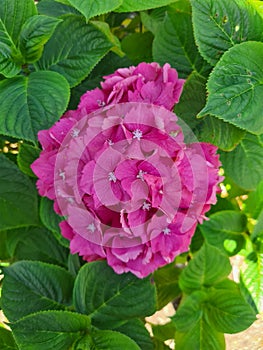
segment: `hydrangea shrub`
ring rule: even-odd
[[[0,329],[0,348],[28,350],[71,349],[129,350],[180,349],[225,350],[224,333],[237,333],[249,327],[262,309],[262,223],[263,193],[262,98],[263,12],[258,1],[242,0],[227,1],[211,0],[150,1],[121,0],[100,2],[71,0],[4,0],[0,6],[0,229],[0,305],[4,319]],[[165,325],[150,325],[146,318],[172,302],[176,312]],[[231,267],[229,256],[244,260],[238,276],[230,277]]]

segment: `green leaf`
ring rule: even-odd
[[[259,312],[263,312],[263,301],[262,297],[263,293],[263,254],[253,252],[247,256],[244,266],[242,266],[241,271],[241,282],[246,288],[250,294]]]
[[[1,350],[18,350],[18,348],[13,337],[12,333],[6,329],[1,327],[0,328],[0,346]]]
[[[230,151],[235,148],[245,135],[245,131],[236,127],[232,124],[223,121],[223,120],[209,116],[205,116],[207,117],[203,118],[196,128],[195,133],[200,142],[205,142],[212,143],[224,151]]]
[[[53,206],[54,202],[45,197],[42,197],[40,201],[40,218],[42,222],[54,235],[58,242],[64,246],[64,247],[68,247],[69,245],[69,241],[61,235],[61,231],[59,225],[59,224],[63,219],[64,218],[55,213]]]
[[[124,334],[131,338],[132,339],[139,345],[140,349],[147,350],[152,350],[154,349],[152,339],[143,322],[139,319],[131,319],[119,327],[115,328],[114,330]]]
[[[91,21],[91,25],[92,24],[106,36],[109,41],[110,42],[114,45],[113,46],[111,50],[121,57],[122,57],[126,54],[122,51],[121,46],[121,44],[117,36],[115,36],[112,32],[110,27],[108,23],[100,21]]]
[[[245,244],[245,240],[244,233],[246,231],[247,221],[246,217],[243,213],[231,210],[225,210],[211,215],[208,221],[203,222],[201,226],[200,224],[200,229],[207,242],[212,245],[231,256],[236,254],[243,248]],[[233,246],[230,250],[226,247],[232,247],[226,244],[230,241],[234,242],[233,243]]]
[[[19,227],[38,224],[37,194],[35,187],[28,177],[21,172],[14,163],[9,160],[2,154],[0,154],[1,171],[0,176],[0,231],[2,230]]]
[[[22,56],[20,52],[17,48],[8,31],[5,24],[5,19],[0,18],[0,73],[6,77],[9,78],[14,76],[20,72],[23,61]]]
[[[106,261],[99,261],[86,264],[80,270],[75,282],[73,296],[74,304],[78,312],[88,314],[91,318],[94,325],[101,328],[107,328],[109,324],[113,327],[120,325],[122,321],[137,317],[149,316],[155,312],[156,308],[156,301],[155,288],[148,278],[140,279],[130,273],[126,274],[118,275],[107,265]]]
[[[157,8],[160,7],[165,6],[169,4],[174,2],[176,0],[123,0],[123,4],[118,8],[114,11],[119,12],[126,12],[143,11],[149,9]]]
[[[3,260],[1,261],[6,260],[11,258],[9,257],[11,257],[7,247],[7,231],[1,231],[0,234],[0,261]],[[1,328],[1,324],[0,322],[0,326]]]
[[[263,38],[262,28],[263,20],[254,8],[246,0],[191,0],[193,11],[193,23],[196,42],[203,57],[214,66],[223,53],[236,44],[241,42],[250,40],[261,41]],[[253,57],[253,49],[251,53]]]
[[[213,328],[211,326],[207,321],[205,317],[202,317],[200,320],[185,332],[176,332],[175,341],[178,349],[183,350],[195,349],[196,350],[225,350],[225,342],[224,335],[218,332]]]
[[[174,339],[176,329],[175,324],[175,323],[171,321],[163,325],[162,324],[154,325],[156,324],[151,324],[151,326],[155,339],[157,339],[161,341],[165,341],[170,339]]]
[[[37,3],[37,7],[39,14],[48,16],[59,17],[69,14],[81,14],[76,9],[71,6],[66,5],[53,0],[41,0],[41,1]]]
[[[199,289],[203,286],[208,287],[224,279],[229,274],[231,270],[231,266],[229,260],[226,255],[221,252],[218,248],[211,246],[207,244],[204,244],[200,251],[194,256],[193,260],[190,261],[188,265],[183,271],[180,276],[179,280],[179,284],[181,288],[185,293],[189,294],[194,291]]]
[[[0,81],[0,99],[1,109],[0,132],[7,135],[35,142],[37,141],[37,131],[49,128],[54,122],[58,120],[65,110],[69,99],[69,87],[65,78],[58,73],[45,71],[46,72],[33,72],[28,77],[22,76],[17,77],[7,80]]]
[[[36,68],[40,70],[48,70],[55,71],[62,74],[68,81],[71,87],[79,84],[91,71],[94,67],[113,46],[111,42],[107,39],[105,35],[92,24],[86,24],[85,19],[75,15],[69,15],[63,17],[65,20],[56,27],[54,34],[45,46],[42,57],[36,64]]]
[[[26,143],[22,143],[19,148],[19,153],[17,159],[18,165],[21,171],[27,175],[36,178],[36,176],[31,169],[30,166],[39,156],[40,152],[40,150],[38,147],[30,145]]]
[[[179,296],[181,293],[178,282],[180,273],[181,273],[181,269],[178,268],[172,263],[161,268],[154,272],[154,280],[156,285],[157,293],[157,298],[158,310],[162,309],[165,306]]]
[[[159,26],[153,42],[153,59],[161,64],[170,63],[172,67],[175,67],[181,77],[187,77],[192,71],[196,71],[205,76],[210,69],[210,67],[203,59],[200,55],[194,40],[191,17],[190,5],[189,8],[182,11],[172,8],[168,10],[168,14],[163,23]]]
[[[8,250],[10,254],[14,259],[19,260],[36,260],[59,265],[67,268],[67,262],[69,253],[68,249],[61,245],[54,237],[52,233],[44,228],[38,227],[28,227],[26,228],[8,231],[7,242],[6,242]]]
[[[256,315],[254,311],[251,307],[244,299],[238,291],[220,290],[216,290],[209,293],[208,298],[206,305],[206,311],[208,316],[209,322],[217,331],[224,333],[237,333],[242,331],[248,328],[256,319]]]
[[[2,292],[1,304],[4,312],[9,321],[14,322],[27,315],[41,310],[62,309],[71,304],[73,284],[73,277],[64,269],[58,266],[40,262],[28,261],[21,261],[13,264],[9,267],[4,269],[4,278]]]
[[[0,8],[0,19],[2,20],[7,32],[14,43],[16,45],[19,39],[19,35],[22,27],[26,20],[30,17],[37,14],[36,7],[33,0],[2,0]]]
[[[210,75],[207,86],[208,92],[208,98],[207,103],[203,110],[198,115],[203,116],[210,114],[216,117],[255,134],[263,134],[262,112],[263,76],[263,70],[261,64],[263,53],[263,43],[255,42],[246,42],[235,46],[224,54]]]
[[[104,0],[103,2],[99,0],[68,0],[71,5],[79,11],[85,16],[86,20],[88,20],[93,17],[100,15],[105,14],[114,10],[122,4],[123,0]]]
[[[254,242],[255,242],[259,239],[260,241],[263,237],[263,208],[259,215],[257,219],[257,221],[255,225],[251,236],[251,240]]]
[[[240,187],[246,190],[255,190],[257,186],[263,177],[263,143],[258,135],[257,136],[247,133],[236,148],[231,152],[222,152],[220,158],[222,162],[225,173],[228,176]]]
[[[20,50],[24,57],[26,63],[31,63],[35,62],[41,57],[43,50],[44,46],[52,35],[56,27],[61,20],[55,18],[42,15],[36,15],[38,16],[33,16],[28,19],[24,24],[21,31],[20,35],[19,46]]]
[[[92,339],[91,349],[98,350],[118,350],[122,349],[129,350],[140,350],[139,346],[130,338],[118,332],[107,330],[96,330],[98,331],[93,331],[91,335]],[[85,349],[84,347],[83,350]]]
[[[192,327],[200,321],[203,316],[202,304],[204,303],[207,298],[207,293],[200,291],[195,291],[182,302],[176,312],[175,316],[171,317],[176,326],[176,330],[180,332],[187,332],[188,329]]]
[[[136,65],[143,61],[144,62],[150,62],[153,60],[152,57],[152,48],[153,36],[151,32],[147,32],[143,33],[133,33],[126,36],[122,41],[122,49],[126,54],[129,59]]]
[[[74,343],[90,329],[90,320],[87,316],[65,311],[43,311],[27,316],[15,323],[11,324],[12,329],[20,350],[60,350],[71,349]]]

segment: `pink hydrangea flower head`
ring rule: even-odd
[[[40,194],[54,200],[56,211],[67,218],[60,224],[62,235],[70,241],[71,252],[80,254],[87,262],[105,258],[116,273],[131,272],[142,279],[159,267],[171,262],[178,255],[187,250],[198,223],[205,219],[205,214],[215,202],[219,184],[218,168],[220,164],[215,147],[209,144],[194,142],[189,145],[185,145],[182,129],[178,125],[176,115],[170,111],[179,98],[184,80],[178,79],[177,72],[167,64],[161,67],[156,63],[142,63],[135,67],[120,69],[113,74],[106,77],[100,88],[90,91],[83,95],[77,110],[67,112],[51,129],[39,132],[39,139],[43,148],[40,157],[31,166],[39,179],[37,183]]]

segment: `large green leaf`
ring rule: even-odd
[[[82,336],[88,332],[90,328],[90,320],[87,316],[67,311],[55,311],[46,311],[40,312],[27,316],[15,323],[11,324],[15,339],[17,341],[20,350],[59,350],[72,349],[73,344]]]
[[[0,73],[6,77],[8,78],[11,77],[15,76],[21,70],[22,58],[21,54],[20,53],[15,46],[11,38],[8,33],[6,28],[2,20],[0,18]]]
[[[216,290],[209,293],[205,308],[208,316],[209,322],[213,328],[220,332],[225,333],[236,333],[244,330],[250,326],[256,319],[256,315],[254,311],[251,307],[244,299],[241,295],[239,291],[227,290]]]
[[[165,6],[169,4],[174,2],[176,0],[123,0],[123,2],[121,6],[114,11],[121,12],[128,12],[141,11],[160,7]]]
[[[261,41],[263,37],[262,27],[263,23],[263,19],[249,2],[245,0],[191,0],[193,11],[193,21],[195,37],[197,43],[200,51],[204,58],[214,66],[222,54],[234,45],[241,42],[251,40]]]
[[[222,152],[220,158],[222,162],[225,173],[240,187],[247,190],[255,190],[257,186],[263,177],[263,143],[261,137],[257,136],[247,133],[236,148],[231,152]]]
[[[263,293],[263,253],[252,253],[247,256],[244,265],[241,270],[241,279],[242,283],[246,288],[250,294],[259,312],[263,312],[263,301],[262,297]]]
[[[54,34],[45,46],[43,54],[41,58],[36,64],[36,68],[40,70],[51,70],[61,73],[68,81],[71,87],[79,84],[91,71],[94,67],[113,46],[113,45],[100,30],[97,29],[94,25],[86,23],[85,19],[75,15],[69,15],[64,17],[64,21],[56,27]]]
[[[207,244],[204,244],[203,246],[189,263],[187,267],[183,271],[180,276],[179,280],[179,284],[181,288],[185,293],[189,294],[194,291],[199,289],[203,286],[208,287],[214,284],[219,282],[228,276],[231,270],[231,266],[229,260],[225,254],[224,254],[217,248]]]
[[[162,309],[165,306],[170,302],[171,302],[181,294],[181,290],[180,290],[178,282],[180,273],[181,273],[181,269],[177,268],[174,263],[172,263],[161,268],[154,272],[154,280],[156,285],[157,293],[157,304],[158,310]]]
[[[205,75],[210,69],[210,67],[200,55],[194,40],[191,18],[190,5],[189,8],[181,11],[176,8],[170,8],[164,22],[159,26],[153,42],[153,58],[161,64],[168,62],[176,69],[181,77],[187,77],[193,70]]]
[[[69,99],[69,86],[65,78],[56,72],[44,71],[46,72],[33,72],[28,77],[22,76],[15,77],[11,79],[0,81],[0,102],[1,108],[0,133],[10,136],[36,142],[37,140],[37,131],[49,128],[62,114],[65,110]]]
[[[36,61],[41,57],[43,50],[44,46],[49,39],[52,35],[56,27],[61,20],[55,18],[42,15],[36,15],[38,16],[33,16],[28,19],[24,24],[21,31],[20,35],[19,46],[20,50],[24,57],[26,63],[32,63]]]
[[[69,2],[72,6],[78,10],[85,16],[86,20],[88,20],[93,17],[96,16],[110,12],[114,10],[122,4],[123,0],[104,0],[103,2],[100,0],[69,0]]]
[[[1,231],[0,234],[0,261],[6,260],[11,258],[10,253],[7,246],[7,231]],[[0,322],[0,326],[1,328],[1,324]]]
[[[71,303],[73,284],[73,278],[69,272],[58,266],[53,265],[40,262],[26,261],[21,261],[13,264],[9,267],[4,269],[4,278],[2,292],[1,304],[4,312],[9,321],[14,322],[27,315],[41,310],[58,309],[63,309]]]
[[[136,317],[148,316],[154,313],[156,309],[156,301],[155,286],[150,282],[149,278],[139,279],[130,273],[126,274],[118,275],[107,265],[106,261],[99,261],[87,264],[82,267],[75,281],[73,297],[75,306],[77,311],[83,313],[88,314],[91,318],[94,325],[103,328],[107,328],[110,323],[112,328],[118,326],[123,320],[127,320]]]
[[[234,255],[242,249],[245,243],[244,231],[246,231],[247,221],[246,216],[242,213],[236,211],[230,210],[224,210],[211,215],[208,221],[203,222],[200,226],[200,230],[208,243],[229,254],[230,255]],[[232,247],[230,243],[230,242],[232,242]]]
[[[198,115],[203,116],[210,114],[243,129],[255,134],[259,134],[263,133],[263,126],[262,119],[263,115],[262,106],[263,84],[263,69],[261,65],[263,53],[263,43],[257,42],[247,42],[234,46],[224,54],[214,69],[209,78],[207,86],[208,92],[208,98],[207,103],[203,110]]]
[[[1,169],[0,176],[0,230],[2,230],[24,226],[38,224],[37,193],[35,187],[28,177],[21,172],[14,163],[7,159],[4,155],[0,154],[0,164]]]
[[[37,7],[39,14],[44,15],[58,17],[69,14],[81,14],[76,9],[71,6],[69,6],[53,0],[41,0],[41,1],[37,3]]]
[[[34,0],[1,0],[0,13],[0,19],[2,20],[7,32],[14,43],[16,45],[19,39],[19,34],[24,23],[28,18],[32,16],[37,14],[36,6],[35,5]]]
[[[139,319],[131,319],[119,327],[115,328],[115,330],[124,334],[128,336],[132,339],[139,345],[140,349],[147,350],[152,350],[154,349],[153,344],[152,338],[151,338],[149,333],[145,326],[144,322]]]
[[[19,148],[19,153],[17,157],[18,166],[22,172],[29,176],[36,178],[36,176],[31,169],[30,166],[39,156],[40,152],[39,148],[26,143],[22,143]]]
[[[59,224],[63,219],[64,218],[55,213],[53,206],[54,205],[53,201],[52,201],[45,197],[42,197],[40,201],[40,218],[44,225],[52,232],[54,236],[63,246],[68,247],[69,245],[69,241],[61,235],[61,231],[59,225]]]
[[[13,337],[12,333],[8,330],[0,326],[0,346],[1,350],[18,350],[18,348]]]
[[[68,249],[60,244],[50,231],[49,231],[43,227],[28,227],[14,230],[8,231],[7,241],[6,242],[8,251],[11,256],[16,260],[34,260],[41,261],[67,267],[67,262],[69,253]]]

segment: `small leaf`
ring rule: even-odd
[[[20,50],[24,57],[26,63],[32,63],[36,61],[41,57],[45,43],[49,40],[53,33],[56,27],[61,20],[46,16],[42,15],[36,15],[38,16],[33,16],[28,19],[24,24],[21,31],[20,36],[19,44]]]
[[[161,341],[165,341],[170,339],[174,339],[176,328],[175,323],[171,321],[163,325],[162,324],[154,325],[156,324],[151,324],[151,326],[155,339],[157,339]]]
[[[2,154],[0,154],[1,169],[0,178],[0,231],[2,230],[31,225],[35,225],[39,223],[38,219],[37,194],[35,187],[28,177],[21,172],[14,163],[9,160]]]
[[[6,329],[0,326],[0,346],[1,350],[18,350],[18,348],[13,337],[12,333]]]
[[[211,215],[208,221],[203,222],[200,226],[200,230],[208,243],[216,247],[231,256],[236,254],[243,248],[245,243],[245,239],[243,234],[246,230],[247,220],[245,215],[239,212],[231,210],[225,210]],[[234,248],[230,250],[226,249],[226,241],[233,241],[234,245]]]
[[[224,333],[237,333],[242,331],[248,328],[256,319],[256,315],[254,311],[241,295],[240,292],[235,291],[223,290],[216,290],[209,293],[209,297],[206,304],[206,310],[210,324],[218,331]]]
[[[45,71],[46,72],[33,72],[28,77],[20,76],[10,79],[0,81],[0,99],[1,109],[0,132],[10,136],[35,142],[37,141],[37,131],[49,128],[54,122],[58,120],[65,110],[69,99],[69,87],[65,78],[58,73]]]
[[[78,85],[91,71],[94,67],[113,46],[113,45],[100,30],[97,29],[94,25],[86,23],[84,18],[74,15],[68,15],[63,17],[64,21],[56,27],[54,34],[45,46],[42,57],[36,64],[36,68],[39,70],[48,70],[55,71],[63,75],[68,81],[71,87]]]
[[[257,186],[256,190],[252,192],[250,192],[246,201],[244,211],[254,218],[257,219],[261,212],[263,207],[263,179]]]
[[[35,5],[34,0],[1,0],[0,13],[0,19],[2,20],[7,32],[15,45],[18,43],[19,37],[20,32],[22,27],[26,20],[32,16],[37,14],[36,6]]]
[[[203,57],[214,66],[222,54],[236,44],[250,40],[261,41],[263,38],[262,28],[263,20],[254,8],[246,0],[190,0],[193,8],[193,23],[196,42]]]
[[[224,54],[212,72],[208,80],[207,87],[209,93],[207,103],[203,110],[198,115],[203,116],[210,114],[216,117],[232,124],[242,129],[258,135],[263,133],[262,114],[263,75],[263,70],[261,64],[263,53],[263,43],[257,42],[247,42],[234,46]]]
[[[123,0],[123,4],[114,11],[119,12],[126,12],[143,11],[149,9],[157,8],[160,7],[165,6],[169,4],[174,2],[174,0]]]
[[[224,279],[229,274],[231,270],[231,266],[229,260],[226,255],[221,252],[218,248],[211,246],[207,244],[204,244],[200,251],[197,253],[180,275],[179,284],[181,288],[185,293],[189,294],[194,291],[199,289],[203,286],[208,287]]]
[[[82,336],[90,330],[90,320],[87,316],[67,311],[51,311],[42,311],[25,317],[17,322],[10,325],[12,329],[20,350],[60,350],[71,349],[74,343]]]
[[[22,143],[19,148],[19,153],[17,159],[18,165],[21,171],[27,175],[36,178],[36,176],[31,169],[30,166],[39,156],[40,152],[39,148],[26,143]]]
[[[102,350],[118,350],[122,349],[129,350],[140,350],[139,346],[130,338],[118,332],[107,330],[96,330],[98,331],[93,331],[91,335],[92,340],[91,349]]]
[[[88,20],[93,17],[100,15],[105,14],[114,10],[122,4],[123,0],[104,0],[103,2],[99,0],[68,0],[71,5],[79,11],[85,16],[86,20]]]
[[[164,21],[158,28],[153,44],[153,59],[162,64],[169,62],[173,68],[174,66],[181,77],[187,77],[192,71],[196,71],[202,75],[206,75],[210,68],[209,66],[200,55],[194,40],[191,17],[190,6],[188,10],[181,11],[176,9],[170,9]]]
[[[222,152],[220,158],[222,162],[226,175],[230,177],[238,186],[246,190],[255,190],[257,186],[263,177],[263,143],[258,135],[257,136],[247,133],[236,148],[231,152]]]
[[[13,322],[27,315],[41,310],[58,309],[63,309],[71,303],[73,284],[73,278],[68,272],[61,267],[40,262],[26,261],[21,261],[13,264],[4,270],[4,278],[2,292],[1,304],[6,317]]]
[[[21,69],[21,66],[22,62],[16,62],[16,56],[19,56],[19,52],[13,47],[8,46],[8,45],[3,42],[0,42],[0,73],[7,78],[9,78],[13,77],[19,73]],[[2,36],[0,31],[0,33],[0,39]],[[1,21],[0,24],[1,26]]]
[[[155,312],[156,301],[155,288],[151,283],[149,278],[139,279],[130,273],[121,275],[115,274],[113,270],[109,267],[105,261],[99,261],[86,264],[80,270],[75,282],[73,295],[75,308],[79,312],[87,314],[91,317],[93,324],[97,327],[104,328],[111,324],[111,327],[116,327],[121,324],[121,321],[137,317],[149,316]]]
[[[162,7],[152,10],[149,14],[147,11],[143,12],[140,13],[141,19],[142,22],[145,27],[155,35],[156,35],[159,29],[159,25],[164,21],[167,9],[167,7]]]
[[[131,338],[132,339],[139,345],[140,349],[147,350],[152,350],[154,349],[152,339],[147,329],[146,328],[144,323],[139,319],[131,319],[119,327],[115,328],[114,330],[124,334]]]

